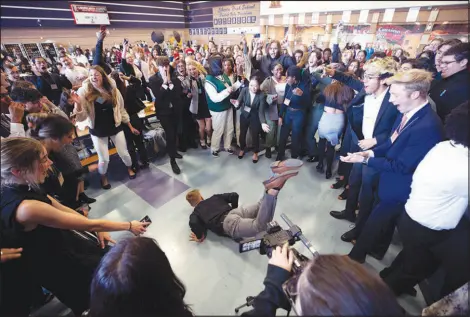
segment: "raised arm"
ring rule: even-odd
[[[364,87],[364,86],[363,82],[348,75],[340,71],[329,68],[325,68],[325,74],[329,76],[338,81],[343,83],[353,89],[357,91],[361,91]]]
[[[93,57],[92,65],[101,65],[105,64],[105,62],[103,58],[103,43],[106,36],[106,31],[101,31],[98,37],[98,38],[95,49],[95,53]]]

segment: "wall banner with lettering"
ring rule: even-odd
[[[214,7],[213,10],[213,27],[251,27],[259,25],[260,7],[259,1],[258,3],[253,3],[237,4],[228,6]]]
[[[221,35],[228,34],[226,26],[225,28],[195,28],[189,29],[189,35],[215,35],[213,34]]]
[[[426,25],[419,25],[413,24],[415,25],[380,25],[377,29],[376,34],[376,38],[378,41],[383,40],[389,43],[401,45],[403,42],[406,35],[409,34],[423,33]]]

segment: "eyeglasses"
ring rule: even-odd
[[[364,74],[364,80],[369,80],[377,78],[379,78],[379,76],[373,76],[366,74]]]
[[[443,65],[448,66],[448,65],[453,63],[458,61],[455,60],[451,61],[448,62],[444,61],[443,61],[441,59],[440,66],[445,66]]]

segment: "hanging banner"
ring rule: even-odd
[[[305,13],[299,13],[298,18],[297,24],[304,25],[305,23]]]
[[[395,9],[393,8],[389,9],[386,9],[383,16],[382,22],[392,22],[393,20],[394,13]]]
[[[362,10],[361,9],[359,18],[358,23],[367,23],[368,16],[369,12],[369,10]]]
[[[319,19],[320,13],[318,12],[312,12],[312,18],[311,23],[315,25],[315,24],[319,24]]]
[[[417,21],[420,10],[420,7],[413,7],[409,9],[406,19],[406,22],[415,22]]]
[[[405,37],[408,34],[419,33],[423,33],[426,25],[418,25],[382,25],[378,27],[376,33],[376,37],[377,41],[385,41],[392,44],[402,45]]]
[[[260,6],[259,2],[255,3],[249,3],[232,5],[228,6],[214,7],[213,10],[213,26],[218,28],[223,27],[250,27],[259,26]]]
[[[80,25],[110,25],[110,22],[107,10],[107,8],[103,6],[91,6],[85,5],[69,4],[75,21],[75,24]]]
[[[349,23],[350,21],[352,11],[343,11],[342,17],[341,21],[344,23]]]

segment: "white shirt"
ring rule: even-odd
[[[364,110],[362,127],[362,131],[365,139],[369,139],[373,137],[373,133],[377,117],[379,112],[386,93],[387,93],[388,89],[387,89],[378,96],[370,95],[366,95],[364,103]]]
[[[72,69],[66,68],[64,72],[65,77],[71,82],[73,86],[76,86],[81,85],[84,80],[88,78],[88,71],[87,69],[80,66],[74,66],[74,68]]]
[[[86,56],[84,55],[79,55],[81,56],[77,56],[76,59],[77,64],[80,63],[81,63],[85,66],[86,66],[90,63],[89,62]]]
[[[146,82],[150,81],[149,80],[150,74],[149,76],[150,71],[149,64],[146,62],[142,60],[140,60],[140,69],[142,75],[139,77],[144,77]],[[135,59],[134,62],[134,64],[137,68],[139,61],[139,60]],[[137,75],[136,76],[137,78]]]
[[[452,141],[443,141],[432,148],[418,166],[413,176],[410,196],[405,206],[406,211],[413,220],[424,226],[433,230],[446,230],[455,228],[468,208],[469,189],[468,180],[468,169],[469,149],[461,145],[452,144]]]
[[[250,98],[250,106],[253,105],[254,97],[255,99],[256,94],[255,94],[250,91],[249,90]]]

